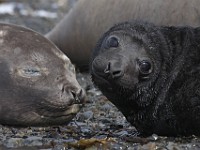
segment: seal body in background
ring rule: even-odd
[[[69,122],[76,114],[80,109],[85,96],[85,94],[76,79],[74,66],[73,66],[68,58],[51,42],[41,35],[27,28],[9,24],[0,24],[0,124],[16,126],[41,126],[65,124]]]
[[[127,22],[116,25],[102,36],[93,52],[90,68],[93,82],[96,84],[103,93],[124,115],[130,123],[136,127],[136,129],[144,135],[150,135],[154,133],[160,135],[174,136],[181,135],[200,135],[200,58],[199,60],[200,52],[200,28],[184,27],[173,27],[157,26],[150,23],[134,21],[130,22]]]
[[[199,16],[200,12],[200,1],[198,0],[157,0],[123,0],[101,0],[97,1],[89,0],[79,0],[71,10],[52,30],[45,36],[48,38],[58,46],[70,59],[80,70],[87,70],[92,49],[94,48],[97,41],[103,33],[115,24],[126,21],[135,19],[139,20],[148,21],[153,23],[157,25],[181,25],[200,26],[200,20]]]

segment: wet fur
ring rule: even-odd
[[[200,28],[184,27],[170,27],[156,26],[152,24],[143,22],[137,22],[133,21],[120,24],[113,27],[102,36],[93,52],[92,60],[90,66],[92,78],[94,82],[111,102],[117,106],[120,111],[124,114],[128,121],[138,129],[142,134],[147,135],[155,133],[161,135],[175,136],[180,135],[200,135],[200,58],[199,60],[200,52]],[[106,81],[95,74],[92,66],[95,58],[113,54],[108,51],[110,50],[102,52],[102,47],[107,36],[117,31],[121,31],[128,35],[134,39],[138,39],[145,48],[149,55],[154,61],[154,70],[149,79],[142,81],[134,85],[130,84],[129,87],[122,84],[116,80],[114,81]],[[128,55],[125,52],[124,55]]]

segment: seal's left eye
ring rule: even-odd
[[[152,66],[150,61],[147,60],[143,60],[139,62],[139,70],[142,75],[147,75],[151,73],[152,71]]]
[[[37,76],[41,75],[40,71],[38,69],[34,68],[24,68],[23,70],[23,74],[27,76]]]
[[[106,48],[117,47],[119,46],[119,42],[117,38],[115,37],[111,37],[107,39],[106,42]]]
[[[35,74],[39,73],[39,71],[35,69],[24,69],[24,72],[28,74]]]

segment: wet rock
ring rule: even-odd
[[[102,112],[103,111],[108,112],[112,109],[112,105],[111,105],[108,103],[107,103],[105,104],[101,107]]]
[[[94,114],[92,111],[88,110],[89,111],[82,112],[76,115],[78,116],[76,117],[78,121],[85,122],[86,122],[91,119],[93,118],[93,114]]]
[[[22,147],[23,145],[23,139],[21,138],[9,138],[8,140],[4,141],[3,145],[4,145],[9,148],[18,147]]]
[[[29,137],[25,139],[24,143],[25,143],[30,146],[42,146],[43,145],[43,141],[42,137],[34,136],[30,137]]]
[[[151,137],[153,141],[154,139],[154,141],[158,140],[159,136],[155,134],[154,133]]]
[[[115,134],[115,135],[120,137],[125,136],[129,135],[128,134],[128,132],[126,131],[121,131],[116,133]]]

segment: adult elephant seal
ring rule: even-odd
[[[161,135],[175,136],[178,135],[191,135],[193,134],[200,135],[200,57],[200,28],[182,27],[161,27],[153,25],[149,23],[135,22],[127,22],[115,26],[105,33],[98,43],[93,53],[91,67],[92,78],[94,82],[111,102],[117,106],[120,111],[124,114],[128,121],[138,129],[138,131],[145,135],[149,135],[153,133]]]
[[[70,61],[55,45],[39,34],[29,29],[13,25],[5,24],[0,24],[0,124],[16,126],[40,126],[66,124],[74,117],[81,107],[85,94],[76,80],[74,68]]]
[[[91,51],[95,46],[96,42],[105,31],[115,24],[120,22],[134,19],[141,20],[149,21],[158,25],[187,25],[196,26],[200,25],[200,1],[198,0],[145,0],[96,0],[98,1],[90,0],[79,0],[72,10],[68,13],[62,21],[56,25],[54,29],[47,34],[47,38],[48,38],[52,41],[70,58],[73,63],[82,70],[87,69],[89,62]]]

